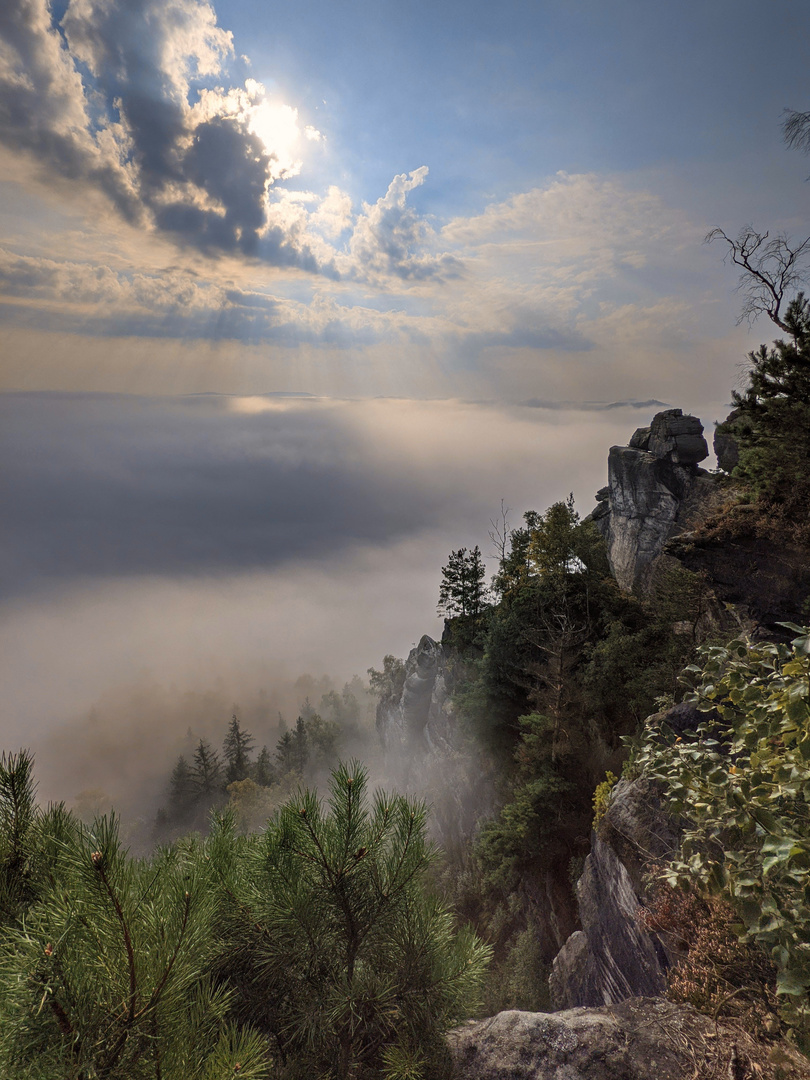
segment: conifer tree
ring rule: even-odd
[[[486,571],[480,549],[477,545],[472,551],[462,548],[451,552],[446,566],[442,568],[442,581],[440,587],[438,610],[448,616],[476,616],[481,613],[488,599],[488,591],[484,583]]]
[[[255,777],[256,783],[263,787],[268,787],[274,783],[276,778],[276,771],[273,765],[268,747],[263,746],[256,763],[255,770]]]
[[[182,754],[178,759],[171,774],[169,785],[169,804],[171,815],[175,820],[181,820],[187,816],[193,806],[197,793],[193,771]]]
[[[192,772],[193,785],[197,798],[203,802],[210,801],[222,788],[222,767],[217,753],[206,740],[200,739],[194,754]]]
[[[234,956],[247,957],[246,944],[255,949],[251,968],[240,975],[256,1008],[267,1018],[285,1056],[313,1074],[344,1080],[360,1074],[396,1077],[407,1063],[416,1077],[439,1044],[439,1035],[452,1021],[469,1014],[490,952],[470,931],[455,932],[450,912],[425,892],[425,875],[434,853],[425,836],[425,805],[379,791],[369,801],[366,770],[356,762],[340,765],[332,775],[328,808],[310,791],[299,791],[271,823],[263,839],[249,849],[231,918],[227,956],[235,979]],[[218,841],[228,847],[232,823],[222,819]]]
[[[159,852],[153,860],[133,860],[122,847],[115,816],[101,818],[88,828],[59,806],[42,813],[34,807],[30,769],[18,759],[4,761],[2,772],[11,784],[0,784],[0,852],[14,851],[20,837],[18,808],[27,805],[32,826],[25,841],[33,885],[24,906],[0,935],[0,1076],[31,1080],[206,1080],[237,1074],[259,1080],[268,1076],[270,1065],[266,1041],[245,1025],[239,1032],[228,1022],[229,992],[213,985],[208,975],[215,942],[214,869],[203,848],[193,845]],[[17,875],[7,859],[0,868],[0,893],[7,894]]]
[[[766,502],[779,507],[788,518],[803,523],[808,522],[810,499],[810,300],[801,293],[788,305],[783,325],[789,336],[788,340],[778,339],[770,349],[764,345],[749,355],[748,385],[742,392],[734,391],[731,397],[737,416],[724,430],[730,429],[740,443],[740,462],[734,474],[750,482],[754,489]]]
[[[226,783],[242,780],[249,776],[250,766],[250,756],[254,746],[254,741],[250,733],[242,729],[237,716],[233,715],[230,722],[223,746],[223,751],[226,762]]]

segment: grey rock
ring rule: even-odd
[[[628,445],[633,448],[645,450],[649,449],[649,442],[651,434],[651,426],[638,428],[631,437]]]
[[[444,676],[444,659],[442,646],[425,634],[410,652],[405,665],[406,673],[404,686],[399,700],[385,703],[377,718],[377,725],[384,747],[388,750],[408,749],[412,751],[427,745],[426,730],[432,714],[435,721],[447,698]]]
[[[693,510],[704,491],[715,482],[696,465],[709,454],[700,420],[684,415],[679,408],[656,414],[649,428],[637,429],[627,447],[613,446],[609,452],[607,498],[599,498],[597,507],[590,517],[606,540],[611,569],[619,585],[627,591],[642,593],[649,587],[655,565],[669,539],[689,526]]]
[[[690,415],[684,415],[681,409],[671,409],[656,414],[651,423],[649,440],[646,448],[657,457],[665,458],[675,464],[696,465],[707,457],[709,452],[703,433],[703,427],[699,419]]]
[[[740,410],[735,408],[715,430],[713,441],[713,445],[719,468],[730,474],[739,462],[739,445],[731,427],[740,414]]]
[[[506,1011],[484,1021],[472,1022],[449,1033],[448,1042],[457,1080],[680,1080],[693,1076],[729,1076],[729,1062],[742,1061],[748,1074],[747,1063],[756,1060],[759,1076],[775,1080],[775,1076],[808,1077],[807,1060],[782,1043],[782,1073],[769,1064],[767,1052],[738,1030],[732,1031],[697,1013],[691,1006],[674,1004],[657,998],[635,998],[614,1006],[590,1009],[579,1008],[553,1014]]]
[[[665,814],[656,790],[648,782],[622,780],[616,785],[598,835],[592,836],[592,848],[576,888],[581,929],[571,936],[555,958],[549,982],[553,1004],[558,1008],[616,1004],[630,997],[663,994],[671,958],[661,940],[645,928],[638,914],[646,899],[645,870],[649,868],[649,861],[671,852],[678,840],[677,824]]]
[[[595,498],[597,502],[603,502],[608,500],[610,495],[610,488],[606,485],[600,489],[596,493]]]

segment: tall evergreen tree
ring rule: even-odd
[[[217,753],[206,740],[200,739],[193,758],[192,777],[195,792],[198,798],[203,801],[210,801],[222,788],[222,767]]]
[[[242,780],[248,776],[250,771],[250,756],[255,744],[253,738],[249,732],[243,730],[236,715],[233,714],[224,740],[223,751],[226,762],[226,783]]]
[[[185,757],[181,755],[178,759],[171,774],[169,785],[169,806],[171,817],[177,820],[182,820],[190,812],[197,795],[197,791],[194,774]]]
[[[771,348],[764,346],[749,354],[748,386],[741,392],[734,391],[731,398],[738,414],[728,427],[740,443],[740,462],[734,473],[750,482],[756,492],[767,502],[779,507],[788,518],[806,525],[810,516],[810,372],[810,300],[800,292],[787,308],[783,324],[790,338],[777,340]]]
[[[488,599],[488,591],[484,583],[486,570],[480,549],[477,545],[472,551],[462,548],[451,552],[446,566],[442,568],[442,581],[440,586],[438,610],[448,616],[476,616],[481,613]]]
[[[267,746],[263,746],[256,763],[255,770],[255,777],[256,783],[263,787],[268,787],[273,784],[276,778],[276,771],[273,765],[270,752]]]

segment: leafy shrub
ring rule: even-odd
[[[784,1018],[806,1039],[810,1018],[810,694],[810,630],[787,624],[798,636],[790,646],[737,640],[726,646],[703,649],[703,665],[686,668],[696,684],[692,699],[700,711],[712,714],[692,738],[676,738],[652,717],[636,761],[649,777],[664,783],[673,812],[684,815],[686,826],[681,849],[664,875],[671,885],[687,888],[696,883],[710,891],[727,895],[738,914],[737,931],[742,941],[756,943],[767,950],[777,970],[776,990]]]

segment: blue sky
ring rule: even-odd
[[[202,0],[78,0],[49,9],[45,0],[12,0],[0,24],[6,46],[0,78],[0,136],[4,143],[0,278],[9,357],[2,374],[3,388],[246,393],[286,390],[332,395],[480,396],[513,401],[538,394],[572,400],[587,383],[595,397],[668,397],[693,369],[699,396],[721,395],[747,342],[735,329],[734,278],[701,239],[712,226],[801,230],[807,208],[807,162],[780,141],[781,111],[806,104],[805,50],[810,14],[801,3],[739,3],[393,4],[210,5]],[[213,343],[205,370],[178,368],[173,356],[190,343]],[[643,388],[628,348],[648,354]],[[117,364],[106,363],[108,338],[121,340]],[[708,352],[714,379],[692,358]],[[123,360],[145,340],[139,361]]]
[[[734,235],[743,225],[806,236],[810,160],[784,146],[779,128],[784,108],[810,109],[807,63],[810,7],[791,0],[658,3],[592,0],[557,3],[259,3],[252,0],[6,0],[0,8],[0,403],[7,506],[14,517],[0,568],[11,585],[0,605],[8,732],[41,731],[73,721],[101,695],[149,676],[193,688],[227,670],[234,697],[262,686],[269,654],[291,670],[361,671],[432,630],[439,568],[450,548],[481,543],[503,497],[516,517],[574,492],[584,513],[603,480],[608,446],[627,439],[665,401],[712,422],[721,417],[748,350],[775,336],[767,324],[739,325],[735,275],[703,237],[715,225]]]

